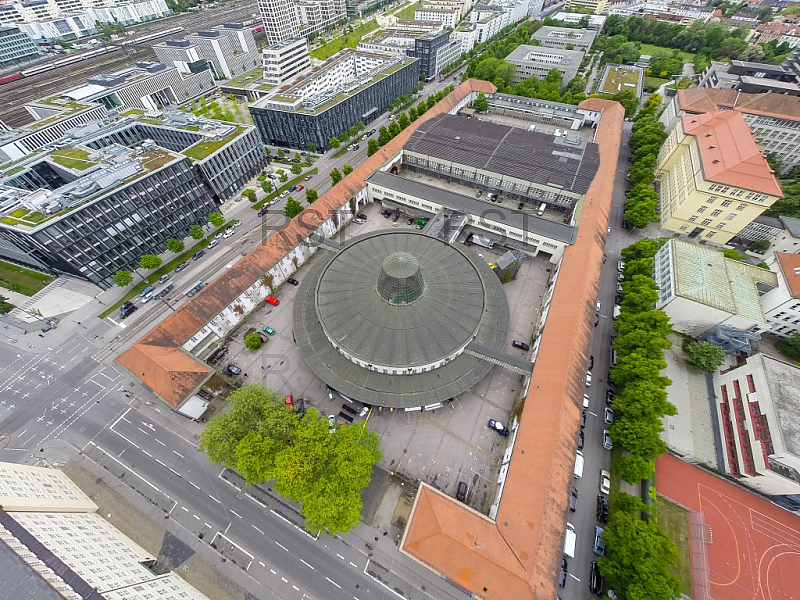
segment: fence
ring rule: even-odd
[[[692,576],[692,600],[709,600],[710,596],[709,583],[709,572],[707,546],[713,542],[711,528],[705,523],[703,513],[690,510],[688,514],[690,541],[690,552]]]

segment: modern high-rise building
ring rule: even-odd
[[[16,27],[6,27],[4,26],[0,28],[0,65],[10,64],[39,56],[40,52],[37,44],[33,42],[27,34],[21,31]]]
[[[725,244],[783,195],[775,176],[742,114],[736,111],[722,111],[683,116],[676,124],[661,147],[656,168],[656,175],[660,197],[660,223],[664,229],[688,236]]]
[[[269,46],[262,51],[263,67],[263,80],[266,85],[280,85],[295,78],[311,68],[307,41],[302,37],[282,41]]]
[[[259,0],[258,4],[260,11],[266,37],[269,44],[274,44],[282,41],[286,39],[294,38],[300,36],[300,20],[296,9],[294,0]]]

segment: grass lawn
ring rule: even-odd
[[[690,551],[690,536],[686,510],[660,496],[656,500],[659,526],[678,547],[678,564],[676,568],[670,568],[670,572],[680,580],[682,593],[691,598],[692,586]]]
[[[95,162],[90,160],[88,152],[79,148],[65,148],[51,152],[50,156],[53,161],[67,168],[80,170],[84,170],[96,164]]]
[[[8,262],[0,261],[0,287],[2,287],[28,296],[32,296],[42,289],[54,279],[52,276],[25,268]]]
[[[658,46],[649,44],[641,44],[641,53],[647,55],[651,55],[657,51],[666,51],[671,53],[675,49],[663,47]],[[694,54],[679,50],[679,54],[683,62],[692,63],[694,60],[695,55]]]
[[[359,26],[349,33],[334,39],[321,47],[310,52],[310,57],[320,60],[325,60],[345,48],[355,48],[363,36],[378,28],[377,22],[373,19]]]
[[[637,87],[625,86],[626,83],[637,85],[639,77],[639,69],[617,65],[607,65],[606,76],[601,92],[611,94],[617,93],[617,86],[621,85],[619,92],[628,89],[638,93]]]
[[[422,2],[418,2],[411,5],[405,8],[403,8],[395,12],[394,14],[398,19],[413,20],[415,16],[415,11],[422,6]]]
[[[645,76],[644,81],[645,90],[653,90],[657,89],[663,84],[671,80],[657,77],[649,76]]]

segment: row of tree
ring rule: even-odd
[[[657,94],[653,94],[633,119],[632,134],[628,142],[629,147],[633,150],[632,164],[628,172],[631,188],[627,193],[624,217],[630,227],[643,228],[659,219],[656,210],[658,195],[652,185],[659,149],[666,136],[664,125],[655,117],[655,110],[661,102],[661,97]]]
[[[333,429],[326,418],[314,408],[308,408],[304,415],[298,414],[273,391],[258,385],[248,385],[230,395],[231,410],[212,419],[201,434],[199,450],[205,451],[211,462],[237,471],[249,485],[260,485],[271,481],[273,489],[287,499],[300,504],[306,529],[313,533],[325,530],[332,536],[350,531],[359,521],[362,507],[361,492],[370,482],[373,465],[382,458],[376,434],[361,425],[341,425]]]
[[[610,378],[618,388],[614,403],[615,419],[609,430],[613,441],[621,445],[629,453],[620,459],[617,465],[621,478],[631,484],[651,477],[654,469],[653,460],[668,449],[660,437],[663,416],[676,414],[676,409],[667,399],[666,389],[672,382],[660,373],[667,365],[663,357],[663,351],[672,345],[665,337],[671,330],[669,319],[663,311],[653,309],[658,297],[658,289],[652,277],[655,253],[666,242],[666,238],[656,239],[642,239],[624,249],[622,255],[624,262],[623,300],[620,305],[620,314],[613,326],[618,335],[612,345],[617,354],[617,365],[611,369]]]
[[[151,270],[160,267],[163,261],[160,256],[153,254],[145,254],[140,257],[139,262],[140,269]],[[126,270],[119,270],[112,277],[117,285],[121,287],[125,287],[133,283],[133,272]],[[167,250],[176,254],[183,252],[185,249],[185,244],[182,240],[174,238],[169,238],[166,243]],[[205,232],[202,226],[195,224],[189,228],[188,235],[195,240],[200,240],[205,236]],[[215,227],[220,227],[225,224],[225,219],[221,213],[217,212],[212,212],[209,216],[209,223]]]
[[[335,149],[338,149],[342,143],[348,142],[351,138],[356,139],[360,132],[365,129],[365,125],[363,121],[350,127],[349,130],[343,132],[337,136],[333,137],[329,142],[330,146]]]

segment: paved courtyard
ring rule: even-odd
[[[488,418],[494,418],[511,426],[513,412],[523,391],[522,377],[495,366],[478,385],[437,410],[411,412],[376,408],[366,417],[369,429],[377,433],[384,458],[378,466],[397,476],[390,481],[424,481],[454,496],[459,480],[469,483],[468,503],[477,510],[487,513],[493,499],[500,462],[508,440],[487,427]],[[297,288],[285,283],[273,294],[282,301],[278,307],[266,304],[252,314],[238,327],[230,342],[228,355],[217,365],[221,370],[231,362],[242,368],[241,383],[261,383],[281,394],[291,393],[326,415],[339,414],[343,401],[338,395],[330,399],[326,385],[306,365],[292,339],[292,310]],[[551,268],[547,258],[526,258],[516,280],[504,285],[511,311],[507,351],[523,358],[527,353],[510,346],[513,339],[530,342]],[[380,205],[370,204],[361,210],[369,217],[365,224],[349,224],[343,233],[346,238],[385,228],[412,229],[403,215],[396,221],[382,217]],[[253,351],[244,347],[243,338],[252,327],[261,330],[268,325],[276,332],[260,350]],[[473,247],[468,251],[475,251],[487,262],[495,260],[505,251]],[[322,259],[322,249],[294,275],[300,282],[314,261]]]

